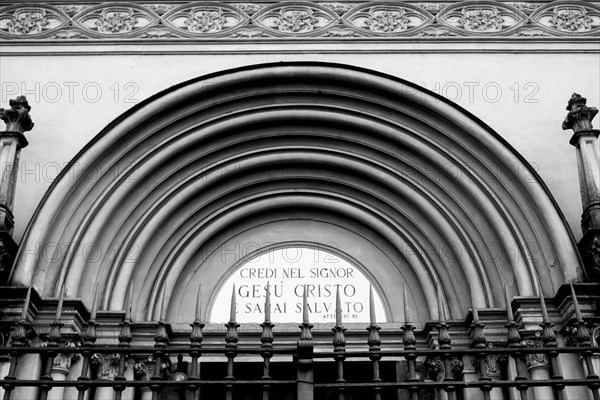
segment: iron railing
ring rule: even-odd
[[[172,399],[233,398],[292,399],[305,400],[333,398],[340,400],[370,397],[374,399],[441,399],[458,400],[510,398],[529,400],[543,398],[573,400],[581,399],[569,395],[569,387],[586,388],[590,399],[599,400],[600,379],[594,370],[600,350],[583,317],[575,293],[570,287],[575,316],[568,330],[572,335],[572,346],[560,344],[549,318],[544,299],[540,296],[542,322],[536,334],[537,346],[529,346],[509,306],[507,311],[505,339],[500,347],[490,345],[477,308],[473,305],[467,342],[453,348],[449,325],[444,316],[442,299],[438,296],[439,319],[430,333],[433,342],[418,341],[424,332],[416,332],[415,325],[405,321],[400,330],[385,334],[402,342],[383,347],[371,297],[371,318],[366,334],[351,333],[351,341],[347,343],[348,331],[343,325],[339,292],[336,299],[336,319],[330,348],[314,338],[305,295],[303,299],[303,316],[299,336],[292,341],[288,335],[276,342],[269,311],[270,294],[267,288],[264,322],[258,335],[250,335],[241,344],[233,294],[230,320],[225,326],[224,345],[218,343],[216,334],[203,332],[204,326],[198,305],[187,344],[171,331],[166,320],[166,294],[162,300],[161,317],[154,327],[153,345],[148,345],[148,340],[140,340],[131,333],[142,324],[133,323],[131,317],[131,288],[129,292],[129,303],[114,343],[98,343],[97,298],[95,293],[90,317],[78,338],[68,338],[76,346],[66,346],[62,331],[63,294],[61,294],[55,317],[41,344],[32,344],[32,328],[27,319],[31,289],[27,293],[21,316],[14,324],[9,343],[0,347],[0,367],[5,366],[6,374],[0,382],[4,400],[32,400],[19,398],[19,390],[28,387],[37,389],[26,392],[43,400],[69,397],[64,388],[75,388],[77,400]],[[55,360],[80,356],[78,376],[74,377],[74,371],[60,371]],[[570,371],[569,378],[563,377],[563,361],[572,354],[581,367],[579,376]],[[222,358],[224,378],[215,378],[215,373],[201,374],[202,366],[212,366],[216,356]],[[405,373],[390,378],[388,360],[405,368]],[[471,374],[451,373],[467,360],[475,367]],[[427,363],[440,373],[433,379],[428,379],[422,367]],[[112,376],[99,370],[107,359],[111,360]],[[132,372],[132,360],[137,360],[141,373],[137,378]],[[360,373],[345,373],[355,365],[360,365]],[[290,368],[279,368],[285,363],[271,361],[283,357]],[[505,368],[499,373],[496,365],[502,358]],[[38,365],[26,372],[19,365]],[[262,371],[247,374],[248,365]],[[236,362],[236,358],[250,359],[256,363]],[[541,375],[530,371],[540,366]],[[573,369],[572,356],[567,366]],[[405,307],[404,316],[411,312]]]

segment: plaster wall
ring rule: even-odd
[[[455,54],[401,53],[393,54],[329,54],[321,53],[283,54],[267,53],[160,55],[127,54],[79,55],[6,55],[0,58],[0,104],[6,108],[9,99],[21,94],[26,94],[32,109],[31,114],[36,125],[27,135],[30,145],[22,152],[14,210],[15,220],[15,240],[19,242],[28,222],[47,189],[57,175],[76,154],[112,120],[139,102],[175,84],[216,71],[252,64],[282,61],[323,61],[354,65],[393,75],[413,82],[453,100],[489,125],[532,164],[549,188],[565,216],[576,239],[581,237],[580,221],[581,209],[575,151],[568,143],[571,133],[560,130],[567,100],[574,91],[587,97],[589,106],[600,106],[600,59],[597,54],[527,54],[521,53]],[[529,179],[527,171],[513,171],[525,182]],[[448,170],[438,172],[455,173],[453,167],[448,165]]]

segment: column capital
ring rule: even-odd
[[[29,131],[33,128],[34,124],[31,119],[29,112],[31,109],[25,96],[19,96],[15,99],[9,100],[10,109],[0,108],[0,119],[5,122],[7,127],[6,131],[10,132],[14,132],[22,134],[27,131]]]
[[[598,109],[594,107],[589,107],[586,105],[587,99],[574,92],[568,102],[566,109],[569,112],[562,124],[563,131],[564,130],[572,129],[575,134],[592,130],[592,120],[598,112]]]
[[[114,378],[118,373],[120,354],[105,354],[95,353],[91,358],[91,363],[97,366],[97,375],[98,379],[109,380],[114,380]]]

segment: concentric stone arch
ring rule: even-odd
[[[387,300],[390,321],[402,320],[401,286],[410,288],[410,301],[422,322],[436,315],[435,286],[440,285],[452,318],[463,318],[470,303],[469,291],[473,292],[480,307],[504,307],[501,283],[506,282],[513,295],[531,295],[537,292],[537,277],[545,293],[552,296],[561,283],[580,279],[581,261],[561,213],[540,178],[521,156],[485,124],[455,104],[407,81],[361,68],[327,63],[279,63],[255,65],[221,72],[182,83],[144,101],[112,122],[74,158],[52,185],[34,215],[21,244],[12,278],[13,285],[33,285],[43,296],[54,296],[64,281],[69,297],[81,297],[89,304],[95,284],[99,286],[105,309],[121,309],[129,281],[134,282],[134,320],[156,319],[159,294],[166,290],[169,295],[169,318],[177,324],[193,320],[192,302],[198,285],[211,288],[243,254],[243,246],[254,242],[254,249],[286,241],[325,243],[364,266]]]

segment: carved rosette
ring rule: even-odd
[[[253,23],[279,35],[286,35],[302,36],[320,33],[336,23],[339,18],[334,12],[324,7],[318,6],[312,3],[303,3],[284,5],[276,4],[266,8],[252,16]]]
[[[120,35],[129,36],[137,34],[156,24],[159,18],[155,13],[141,7],[136,6],[132,4],[127,6],[117,5],[102,5],[91,7],[85,10],[81,13],[73,17],[74,24],[90,34],[99,34],[105,36],[111,36]]]
[[[48,32],[54,31],[67,24],[70,17],[59,9],[49,6],[24,7],[22,6],[13,6],[2,9],[0,16],[0,34],[6,34],[6,36],[27,37],[35,37]]]
[[[500,3],[489,4],[475,3],[469,3],[469,5],[463,6],[459,5],[447,8],[437,15],[437,21],[456,30],[472,35],[507,34],[512,33],[526,22],[527,16],[520,11],[503,5]]]
[[[386,3],[381,5],[369,6],[360,6],[350,12],[342,17],[344,22],[358,28],[363,31],[380,36],[394,34],[400,34],[413,31],[426,26],[433,22],[434,17],[426,11],[409,5],[396,6]]]
[[[249,16],[239,9],[223,4],[215,5],[207,4],[200,7],[193,7],[183,6],[175,9],[163,16],[163,20],[166,25],[169,25],[179,32],[187,36],[204,35],[210,35],[222,33],[227,34],[237,27],[243,25],[249,21]]]
[[[588,35],[600,31],[600,8],[580,2],[571,2],[557,5],[553,4],[539,8],[531,16],[532,22],[539,24],[551,32],[557,33],[563,35]]]

